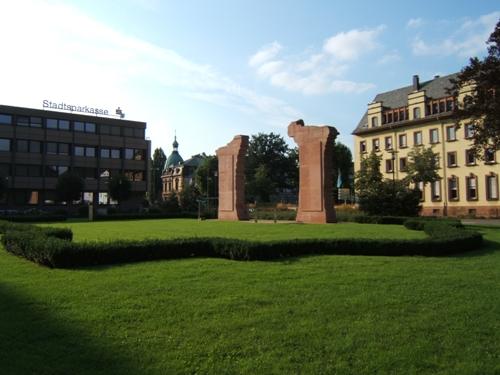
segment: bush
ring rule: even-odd
[[[458,219],[445,218],[427,217],[422,217],[418,218],[410,218],[406,220],[403,224],[407,229],[414,230],[423,231],[425,224],[429,222],[433,222],[444,223],[452,227],[457,228],[463,228],[462,222]]]
[[[9,252],[45,266],[61,268],[72,268],[86,266],[163,259],[183,258],[196,256],[219,257],[237,260],[265,260],[311,254],[374,255],[384,255],[388,256],[411,255],[441,256],[453,253],[477,249],[482,244],[482,237],[479,233],[450,226],[446,221],[427,220],[422,228],[429,236],[429,238],[418,240],[379,239],[375,240],[354,238],[348,239],[311,239],[263,242],[221,238],[189,238],[160,240],[97,242],[72,243],[72,231],[64,228],[41,228],[29,225],[0,222],[0,229],[3,233],[2,242]]]

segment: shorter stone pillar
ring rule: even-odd
[[[338,134],[337,130],[333,127],[327,126],[304,126],[303,120],[299,120],[291,123],[288,127],[288,135],[293,138],[299,148],[299,200],[296,221],[308,223],[331,223],[336,222],[336,217],[333,196],[333,179],[332,175],[333,171],[333,147],[335,139]]]
[[[249,220],[248,210],[245,204],[245,157],[249,141],[249,137],[244,135],[238,135],[227,145],[216,150],[216,154],[218,158],[219,199],[218,216],[218,220]]]

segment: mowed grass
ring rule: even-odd
[[[488,242],[481,251],[444,258],[337,256],[312,256],[269,262],[239,262],[221,259],[188,259],[151,262],[74,270],[50,270],[0,251],[0,374],[453,374],[500,374],[500,229],[480,228]],[[103,225],[109,229],[122,225],[123,231],[114,232],[121,238],[142,226],[142,222],[75,224],[78,240],[82,240],[86,229],[93,239],[113,238],[97,228]],[[364,229],[393,236],[392,226],[354,226],[350,229],[362,236]],[[309,226],[287,226],[292,237],[295,229]],[[251,229],[253,224],[242,223]]]
[[[170,219],[166,220],[137,220],[133,221],[85,222],[80,222],[53,224],[62,227],[68,227],[72,229],[75,241],[106,241],[119,239],[130,240],[138,240],[148,238],[212,237],[222,237],[261,241],[308,238],[401,238],[414,239],[427,237],[423,232],[408,230],[400,225],[387,225],[383,226],[371,224],[343,223],[332,225],[311,225],[291,223],[275,223],[233,222],[226,222],[214,220],[201,221],[190,219]]]

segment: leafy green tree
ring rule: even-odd
[[[438,154],[433,152],[432,147],[425,148],[416,146],[408,154],[408,161],[406,169],[407,175],[405,181],[417,184],[421,182],[425,185],[441,179],[437,171],[439,165]]]
[[[353,182],[350,177],[353,173],[353,161],[352,154],[349,148],[345,145],[340,142],[335,142],[333,150],[333,180],[335,185],[337,183],[339,171],[341,176],[342,182],[342,187],[347,188],[351,188]]]
[[[119,174],[110,178],[108,184],[108,190],[111,198],[117,201],[120,205],[124,201],[128,200],[130,198],[132,185],[130,180],[123,174]]]
[[[262,164],[256,168],[255,173],[252,180],[247,184],[248,194],[254,197],[256,201],[263,202],[269,202],[272,194],[275,193],[275,185],[269,174],[268,170],[266,165]]]
[[[415,189],[409,189],[407,181],[391,180],[384,180],[380,168],[381,157],[374,152],[367,157],[362,159],[360,165],[360,169],[356,174],[355,186],[358,193],[358,202],[361,210],[371,215],[415,216],[419,213],[420,192]]]
[[[500,20],[487,41],[488,47],[488,55],[481,60],[476,57],[470,59],[469,64],[462,69],[449,92],[455,99],[456,105],[454,109],[455,124],[458,128],[461,123],[470,124],[474,133],[473,140],[473,150],[477,157],[483,158],[485,149],[500,149]],[[472,91],[464,95],[463,102],[459,102],[460,94],[460,89],[468,85],[472,86]]]
[[[162,148],[156,148],[153,154],[153,157],[151,163],[151,186],[152,200],[157,201],[161,199],[162,189],[162,182],[161,177],[167,158]]]
[[[213,155],[214,156],[207,156],[201,165],[196,169],[195,174],[195,184],[197,189],[202,196],[207,196],[207,186],[208,188],[208,197],[218,197],[218,160],[217,156]]]
[[[60,201],[64,201],[71,205],[73,201],[81,199],[81,196],[84,189],[84,182],[82,178],[73,172],[67,171],[58,177],[56,185],[56,192],[57,196]]]
[[[290,149],[282,136],[271,132],[270,134],[260,133],[252,136],[249,142],[246,164],[246,169],[247,197],[252,198],[262,199],[266,196],[265,200],[269,200],[272,194],[289,189],[296,189],[298,185],[298,153],[296,149]],[[263,191],[264,195],[259,197],[252,196],[251,192],[261,190],[255,187],[260,186],[263,179],[269,179],[274,190],[271,194]],[[256,177],[259,181],[255,182]],[[264,170],[266,175],[264,177]]]
[[[170,192],[167,196],[161,203],[160,205],[162,209],[166,212],[171,213],[176,213],[180,211],[180,208],[178,196],[174,192]]]
[[[178,198],[180,208],[184,211],[191,212],[196,212],[198,209],[198,201],[200,198],[200,194],[196,186],[190,185],[186,185],[183,189],[179,194],[179,200]]]

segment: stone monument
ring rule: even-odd
[[[336,217],[333,196],[333,180],[332,176],[333,166],[333,145],[338,132],[334,127],[326,126],[305,126],[303,120],[298,120],[288,125],[288,135],[293,138],[299,148],[299,198],[296,221],[308,223],[331,223],[336,222]]]
[[[218,158],[219,197],[218,220],[249,220],[248,211],[245,202],[245,159],[249,141],[249,137],[244,135],[237,135],[230,143],[223,147],[217,149],[216,154]]]

